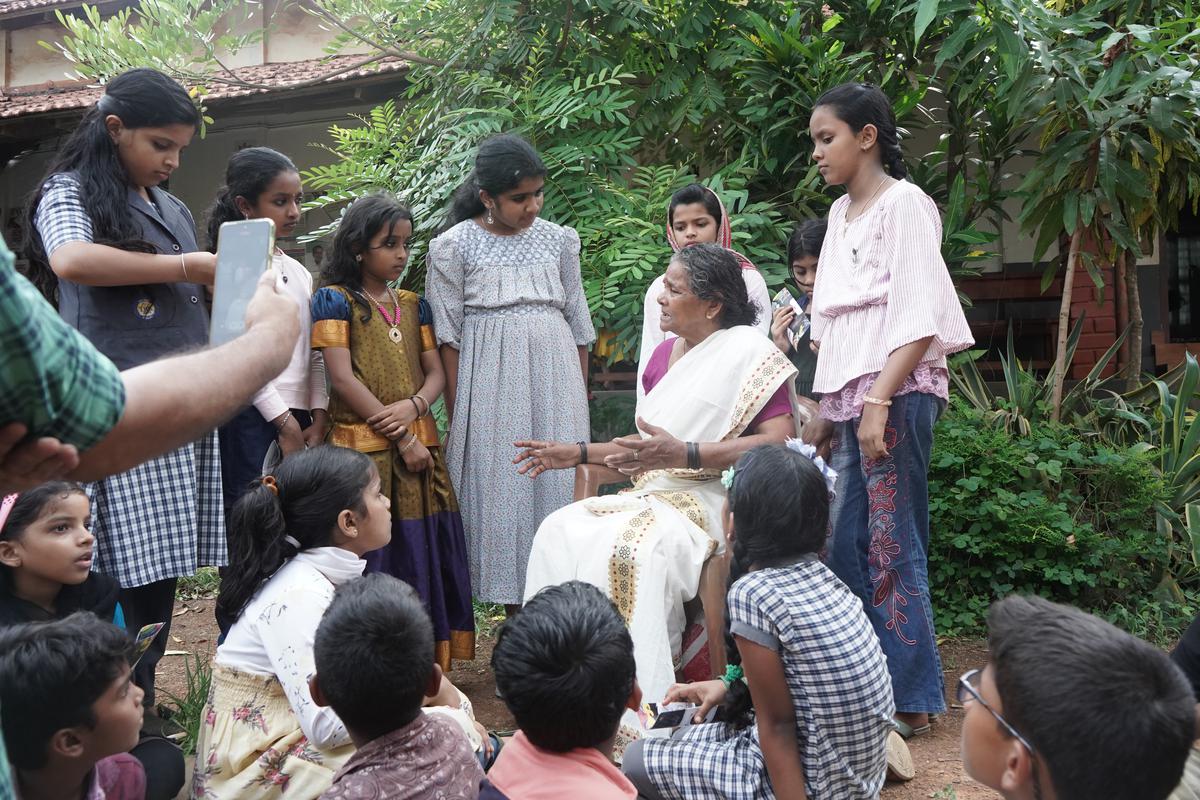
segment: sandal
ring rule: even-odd
[[[904,740],[908,740],[912,738],[922,736],[929,733],[931,729],[931,724],[927,723],[915,728],[899,719],[893,718],[892,723],[895,730]]]
[[[893,730],[888,733],[886,745],[887,781],[904,782],[911,781],[915,776],[915,766],[906,741],[898,731]]]

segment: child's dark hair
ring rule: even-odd
[[[362,263],[356,258],[366,251],[372,238],[382,230],[391,230],[396,223],[402,220],[413,221],[411,210],[390,194],[379,192],[359,198],[347,208],[338,224],[337,232],[321,273],[321,286],[338,285],[346,287],[364,311],[363,322],[368,321],[372,312],[370,303],[362,287]]]
[[[806,220],[796,225],[787,243],[787,256],[789,268],[797,261],[803,258],[812,257],[819,258],[823,242],[827,229],[827,220],[823,218]]]
[[[729,586],[745,575],[752,564],[760,568],[788,565],[805,556],[819,552],[825,543],[829,521],[829,492],[824,476],[809,457],[781,445],[761,445],[743,454],[736,464],[733,484],[727,495],[729,509],[734,519],[734,534],[731,550]],[[723,716],[736,729],[750,725],[751,696],[744,681],[734,681],[727,692]],[[732,634],[728,613],[724,624],[728,664],[740,665],[741,657]]]
[[[50,267],[41,237],[32,221],[42,197],[44,182],[55,173],[74,173],[80,185],[79,197],[90,219],[94,242],[130,251],[153,253],[155,248],[143,240],[141,232],[128,209],[128,178],[104,121],[109,114],[119,117],[125,127],[133,129],[181,124],[200,127],[201,114],[181,84],[159,72],[145,67],[124,72],[110,81],[98,103],[87,111],[78,126],[61,147],[31,197],[24,216],[24,251],[30,263],[26,274],[51,302],[57,301],[57,278]]]
[[[480,189],[495,197],[518,186],[524,179],[532,177],[546,177],[546,168],[537,152],[526,140],[515,134],[499,134],[483,141],[479,146],[474,168],[467,180],[455,191],[452,201],[447,228],[485,212],[485,207],[479,196]]]
[[[360,515],[366,512],[361,496],[376,473],[370,457],[356,451],[330,445],[323,445],[293,454],[282,461],[273,475],[255,482],[232,508],[229,521],[229,564],[222,578],[216,605],[216,612],[232,625],[260,586],[299,551],[331,545],[339,514],[347,508]],[[299,549],[284,540],[289,535],[299,543]]]
[[[1146,800],[1168,797],[1179,782],[1195,736],[1195,698],[1183,673],[1160,650],[1083,611],[1037,597],[1011,596],[993,604],[988,615],[990,662],[1004,719],[1030,743],[1048,769],[1055,794],[1060,800]]]
[[[0,630],[0,722],[11,762],[19,770],[37,770],[45,765],[48,744],[55,731],[76,726],[93,726],[97,723],[92,707],[129,665],[130,643],[124,631],[88,612],[78,612],[58,621],[21,624]]]
[[[702,300],[722,303],[721,328],[728,328],[738,325],[753,325],[758,317],[758,309],[749,298],[741,267],[732,252],[714,243],[702,243],[681,249],[673,255],[673,260],[679,261],[685,268],[688,274],[689,289]]]
[[[598,746],[615,735],[622,714],[635,685],[636,671],[632,640],[618,609],[595,587],[577,580],[540,590],[518,613],[501,627],[491,660],[496,684],[514,718],[531,743],[552,752],[565,752],[577,748]]]
[[[381,572],[340,585],[322,619],[315,635],[314,654],[317,678],[324,696],[342,721],[357,735],[373,739],[409,724],[420,712],[423,698],[433,670],[435,654],[432,624],[419,596],[408,584]]]
[[[209,252],[216,252],[220,227],[225,222],[243,219],[242,213],[237,207],[236,198],[240,196],[250,203],[255,204],[278,174],[286,172],[299,172],[293,162],[285,155],[267,147],[248,147],[234,153],[230,158],[226,169],[225,184],[219,189],[213,206],[209,209],[207,231]]]
[[[0,530],[0,541],[16,541],[20,539],[27,528],[40,517],[51,502],[63,500],[74,494],[86,495],[82,486],[76,482],[58,480],[44,483],[31,490],[19,494]],[[0,593],[12,592],[12,582],[11,569],[0,563]]]
[[[879,87],[869,83],[845,83],[828,90],[817,99],[813,107],[828,106],[833,108],[837,117],[847,124],[856,135],[868,124],[874,125],[877,130],[879,151],[884,169],[894,179],[905,179],[908,173],[903,160],[894,112],[889,100]]]
[[[698,183],[692,183],[676,191],[671,197],[668,210],[668,225],[673,227],[673,216],[676,206],[701,203],[719,227],[722,222],[722,213],[720,201],[714,192]]]

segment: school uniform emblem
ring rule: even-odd
[[[144,320],[151,320],[157,315],[157,308],[153,301],[149,298],[142,298],[135,304],[135,310],[138,316]]]

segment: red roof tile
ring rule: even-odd
[[[321,59],[250,66],[233,70],[239,79],[257,86],[242,86],[211,82],[205,102],[288,90],[336,70],[345,69],[363,61],[364,55],[344,55]],[[0,120],[54,111],[84,109],[98,100],[104,90],[79,82],[64,81],[0,92]],[[325,84],[342,82],[373,75],[404,72],[408,66],[407,62],[392,57],[346,71],[319,83]],[[50,4],[56,0],[15,0],[9,3],[35,3]]]
[[[0,0],[0,17],[25,12],[34,11],[39,9],[73,5],[78,6],[84,5],[82,0]]]

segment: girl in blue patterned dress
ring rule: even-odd
[[[730,666],[724,679],[672,686],[664,701],[699,705],[693,721],[701,722],[711,709],[722,702],[724,723],[685,726],[672,739],[640,739],[627,748],[622,767],[645,798],[809,798],[813,800],[876,799],[885,780],[887,743],[894,707],[885,658],[860,601],[817,557],[827,534],[832,471],[793,441],[786,447],[768,445],[749,450],[723,478],[728,492],[724,517],[731,561],[726,630]]]

